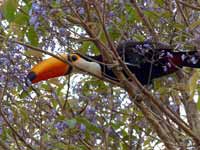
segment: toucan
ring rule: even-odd
[[[159,43],[148,41],[139,42],[130,40],[131,41],[126,41],[122,42],[118,45],[116,49],[121,59],[124,63],[129,69],[135,75],[142,85],[151,84],[153,79],[161,77],[175,72],[179,70],[183,67],[200,68],[200,52],[196,51],[197,50],[187,52],[183,51],[175,51],[170,47],[158,42]],[[119,81],[115,75],[112,70],[112,67],[104,61],[102,55],[92,56],[87,55],[84,56],[77,53],[73,53],[71,54],[62,54],[62,57],[72,64],[72,65],[66,63],[53,57],[51,57],[41,62],[33,67],[27,76],[27,77],[32,83],[36,83],[40,81],[47,80],[51,78],[68,75],[76,68],[72,66],[78,66],[76,67],[81,68],[95,75],[108,78],[115,81]],[[124,72],[125,76],[129,77],[124,70]]]

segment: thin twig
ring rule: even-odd
[[[1,99],[0,106],[0,114],[5,122],[11,130],[13,133],[14,134],[17,136],[20,141],[23,141],[21,142],[25,144],[24,145],[28,148],[32,150],[34,150],[34,148],[23,139],[24,138],[19,135],[19,134],[9,122],[4,114],[3,110],[2,109],[2,103],[3,97],[7,88],[7,82],[3,89],[1,93],[0,94],[0,101]]]
[[[179,2],[180,1],[176,0],[175,1],[177,5],[177,7],[179,11],[180,12],[183,19],[186,25],[189,26],[188,19],[187,21],[186,16],[181,7],[179,4]]]
[[[71,106],[68,100],[69,95],[70,85],[71,74],[68,75],[67,86],[67,92],[65,97],[65,101],[64,104],[62,108],[63,112],[66,108],[66,105],[68,110],[69,108],[69,112],[70,112],[72,117],[75,117],[75,115],[74,111]]]
[[[138,5],[136,1],[137,0],[131,0],[131,2],[133,6],[136,10],[139,16],[144,24],[148,29],[151,35],[153,36],[154,40],[154,41],[158,41],[158,38],[156,33],[153,29],[153,28],[148,19],[147,19],[142,11]]]
[[[194,10],[200,11],[200,7],[195,6],[187,3],[181,0],[175,0],[181,4]]]

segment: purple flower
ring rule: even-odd
[[[122,20],[118,17],[116,17],[116,20],[119,24],[121,21]]]
[[[9,121],[12,122],[14,117],[13,114],[12,110],[8,108],[4,108],[4,113],[6,114]]]
[[[30,24],[33,25],[37,22],[38,18],[38,16],[35,15],[31,16],[31,17],[29,21]]]
[[[0,20],[4,19],[3,18],[3,15],[0,11]]]
[[[52,109],[50,113],[51,118],[52,117],[55,117],[57,112],[55,109]]]
[[[16,85],[16,83],[11,81],[7,83],[7,86],[10,88],[14,88]]]
[[[86,130],[86,126],[83,124],[80,125],[80,130],[83,132],[87,131]]]
[[[18,52],[19,50],[23,50],[24,48],[25,47],[19,44],[16,44],[14,50]]]
[[[47,12],[46,10],[42,9],[41,11],[41,15],[44,16],[46,16]]]
[[[56,99],[57,99],[57,96],[55,92],[53,92],[51,93],[53,98]]]
[[[14,59],[18,60],[22,59],[22,55],[20,54],[15,54],[14,57]]]
[[[108,14],[108,16],[112,18],[113,17],[115,16],[114,12],[112,11],[111,10]]]
[[[61,0],[56,0],[56,3],[59,4],[61,3]]]
[[[141,127],[141,128],[145,128],[146,124],[145,120],[142,120],[138,122],[137,125]]]
[[[40,11],[40,7],[39,4],[35,3],[32,3],[32,9],[35,11]]]
[[[168,105],[170,109],[174,112],[176,112],[178,110],[179,106],[175,104],[172,103]]]
[[[95,119],[95,108],[91,106],[88,106],[86,109],[86,113],[85,114],[87,118],[91,120]]]
[[[60,28],[59,31],[59,32],[62,36],[65,32],[65,28]]]
[[[112,128],[111,127],[107,127],[106,129],[105,127],[105,132],[109,134],[113,133],[112,132]]]
[[[39,22],[36,22],[34,26],[34,30],[37,30],[40,24]]]
[[[88,106],[86,109],[86,114],[95,114],[95,108],[91,106]]]
[[[26,81],[26,84],[29,88],[32,84],[32,83],[28,78]]]
[[[5,81],[6,77],[5,75],[0,75],[0,81]]]
[[[3,129],[4,128],[0,127],[0,136],[3,132]]]
[[[112,4],[113,2],[113,0],[107,0],[108,5],[109,4]]]
[[[24,65],[24,67],[29,68],[30,66],[31,65],[27,62],[25,62]]]
[[[10,62],[11,61],[7,58],[3,57],[1,58],[0,59],[0,65],[8,65]]]
[[[116,115],[116,120],[118,121],[122,121],[122,119],[121,115],[117,114]]]
[[[79,14],[82,15],[86,12],[85,11],[83,7],[81,7],[78,11]]]
[[[32,16],[32,9],[30,9],[29,12],[29,16]]]
[[[63,36],[70,36],[70,32],[68,31],[64,28],[60,28],[59,31],[60,35]]]
[[[83,0],[73,0],[73,2],[77,5],[81,5],[82,1]]]
[[[60,121],[62,122],[58,122],[53,126],[59,131],[64,131],[64,129],[68,128],[68,126],[66,122],[64,121]]]
[[[3,119],[4,118],[0,117],[0,125],[4,124],[3,123]]]

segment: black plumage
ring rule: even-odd
[[[200,68],[200,54],[198,51],[182,52],[174,52],[173,49],[167,46],[160,43],[146,42],[125,41],[118,45],[117,50],[117,51],[121,58],[130,70],[131,72],[135,74],[138,80],[144,85],[151,83],[153,79],[161,77],[175,72],[182,68],[183,66],[188,67],[196,68]],[[113,70],[109,67],[101,64],[103,75],[113,80],[117,80],[116,77],[112,71]],[[103,62],[102,56],[100,54],[99,56],[95,56],[91,57],[91,58],[101,62]]]

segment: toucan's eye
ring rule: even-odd
[[[77,60],[78,58],[78,56],[73,54],[73,55],[70,56],[70,61],[73,62]]]

